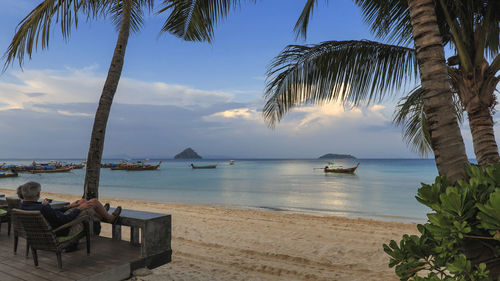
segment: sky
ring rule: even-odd
[[[391,121],[395,105],[403,92],[387,98],[383,103],[348,109],[334,103],[318,106],[303,106],[291,111],[273,130],[267,126],[262,117],[266,71],[270,61],[288,44],[312,44],[330,40],[375,40],[363,20],[360,9],[348,0],[331,1],[316,8],[309,28],[307,40],[296,39],[293,27],[304,5],[305,0],[261,0],[254,4],[244,4],[233,12],[215,29],[215,38],[212,43],[186,42],[169,34],[158,34],[167,15],[146,14],[145,23],[140,32],[132,34],[127,47],[124,67],[109,119],[104,150],[104,158],[125,157],[170,158],[189,146],[204,157],[253,158],[316,158],[327,153],[351,154],[359,158],[419,158],[401,139],[401,129],[394,126]],[[0,158],[86,158],[95,111],[109,65],[117,36],[116,30],[109,18],[87,22],[82,19],[67,41],[62,38],[56,24],[54,29],[48,50],[39,50],[20,68],[17,63],[7,69],[0,77]],[[13,36],[17,25],[41,0],[17,0],[3,2],[0,20],[0,52],[5,52]],[[462,129],[468,155],[474,157],[468,125],[464,125]]]

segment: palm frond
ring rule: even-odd
[[[429,129],[424,110],[424,99],[425,91],[419,86],[411,91],[408,95],[400,100],[394,112],[393,123],[397,126],[402,127],[403,140],[407,143],[408,147],[413,151],[424,157],[433,153],[430,141]],[[457,96],[453,94],[454,109],[458,122],[463,124],[464,117],[463,112],[463,108]]]
[[[499,44],[499,37],[500,1],[494,0],[475,0],[467,1],[445,0],[445,6],[452,20],[459,22],[460,35],[455,37],[465,41],[468,45],[468,49],[473,55],[476,43],[474,37],[474,31],[485,29],[486,47],[485,52],[498,52]],[[365,21],[370,25],[372,30],[379,39],[406,46],[412,44],[412,29],[407,0],[355,0],[356,4],[361,7]],[[448,44],[453,48],[454,42],[449,24],[446,19],[446,14],[441,5],[436,5],[436,15],[442,39],[444,44]]]
[[[109,10],[106,14],[112,15],[111,16],[112,21],[115,26],[117,31],[120,29],[122,15],[123,1],[130,1],[132,6],[130,22],[130,27],[133,32],[138,32],[144,24],[144,10],[152,11],[154,7],[154,0],[120,0],[118,1],[114,1],[113,5],[110,5]]]
[[[316,0],[307,0],[305,5],[295,25],[294,30],[295,33],[297,38],[301,36],[304,39],[306,39],[308,26],[311,17],[313,13],[314,7],[318,5],[318,1]],[[328,0],[324,0],[324,1],[328,3]]]
[[[265,95],[267,100],[263,110],[265,120],[272,126],[282,118],[284,114],[294,107],[307,103],[320,103],[326,101],[338,101],[358,105],[362,102],[380,101],[383,97],[406,87],[406,82],[418,79],[417,64],[414,50],[409,48],[383,44],[371,41],[330,41],[315,45],[289,45],[272,62],[267,73],[267,84]]]
[[[425,92],[420,86],[411,91],[409,95],[401,99],[395,110],[393,121],[397,126],[401,126],[403,131],[403,139],[407,144],[410,149],[422,156],[427,156],[433,152],[430,142],[430,138],[428,126],[424,110],[423,97]]]
[[[371,25],[371,29],[378,38],[400,45],[409,46],[413,41],[412,27],[410,22],[408,2],[407,0],[355,0],[356,4],[361,7],[365,22]]]
[[[64,40],[68,38],[72,28],[78,26],[78,16],[80,12],[86,15],[87,19],[101,15],[104,8],[110,0],[45,0],[34,9],[19,23],[14,36],[4,56],[6,60],[4,67],[4,71],[13,61],[17,59],[21,68],[24,61],[26,53],[31,60],[32,53],[37,50],[40,44],[42,49],[48,48],[51,31],[53,27],[52,23],[59,23]]]
[[[230,11],[239,7],[242,2],[256,2],[256,0],[169,0],[164,0],[161,9],[157,12],[158,14],[170,12],[169,16],[166,20],[161,30],[161,33],[168,32],[187,41],[206,41],[211,42],[214,35],[214,29],[220,21],[226,17]]]
[[[497,55],[493,60],[491,65],[490,66],[492,72],[496,74],[499,70],[500,72],[500,55]]]

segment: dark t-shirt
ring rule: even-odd
[[[76,218],[80,212],[80,210],[76,208],[72,209],[69,213],[64,213],[69,209],[65,207],[53,209],[49,204],[45,205],[41,204],[41,202],[23,201],[20,206],[20,209],[30,211],[40,211],[47,221],[48,221],[52,228],[56,228],[68,223]],[[57,234],[62,236],[67,235],[68,230],[62,232]]]

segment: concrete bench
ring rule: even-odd
[[[152,268],[165,264],[171,261],[171,256],[172,252],[171,247],[171,216],[172,215],[123,209],[116,224],[112,225],[112,240],[121,240],[122,231],[121,226],[130,226],[130,243],[134,245],[141,245],[141,255],[146,261],[145,267]],[[114,212],[114,208],[110,208],[110,212]]]

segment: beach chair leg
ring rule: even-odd
[[[37,250],[33,248],[32,249],[32,254],[35,267],[38,267],[38,261]]]
[[[87,224],[86,231],[86,239],[87,251],[87,255],[90,255],[90,234],[91,236],[90,231],[90,226],[91,225]]]
[[[61,252],[59,251],[57,251],[56,254],[57,255],[58,269],[61,270],[62,268],[62,261]]]
[[[14,234],[14,254],[17,254],[18,238],[19,239],[18,235]]]
[[[8,236],[10,236],[11,230],[11,221],[9,218],[8,223]]]

